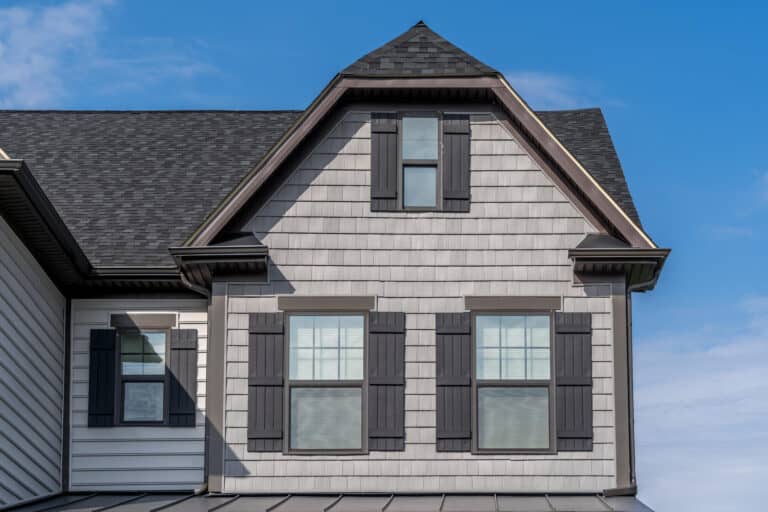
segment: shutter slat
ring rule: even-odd
[[[468,115],[454,115],[448,114],[443,117],[443,207],[445,211],[460,212],[467,212],[470,208],[470,124]]]
[[[471,317],[469,313],[441,313],[436,315],[437,371],[437,387],[437,451],[471,451]]]
[[[373,113],[371,119],[371,211],[391,211],[397,209],[398,171],[398,150],[397,115],[390,113]]]
[[[90,331],[89,365],[88,421],[88,427],[108,427],[114,425],[115,409],[116,361],[116,331],[112,329],[95,329]]]
[[[592,378],[591,313],[556,313],[555,317],[556,401],[558,451],[591,451],[593,444]]]
[[[191,427],[195,425],[195,409],[197,381],[197,350],[198,334],[196,329],[171,329],[169,368],[170,372],[169,393],[169,425],[176,427]]]
[[[263,451],[267,452],[282,451],[283,443],[283,400],[284,384],[283,369],[284,347],[284,317],[282,312],[274,313],[258,313],[249,315],[248,412],[248,451],[252,452]]]
[[[405,405],[405,314],[398,312],[370,312],[368,322],[369,337],[368,402],[368,443],[370,451],[401,451],[405,449],[405,429],[404,425]]]

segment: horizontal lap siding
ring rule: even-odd
[[[200,487],[204,481],[206,373],[207,338],[207,306],[205,301],[187,300],[74,300],[73,305],[72,332],[72,362],[71,460],[70,479],[72,491],[141,490],[188,490]],[[198,330],[197,410],[195,427],[126,427],[88,428],[88,351],[90,330],[109,328],[110,314],[128,312],[169,312],[177,314],[177,328]]]
[[[226,373],[226,433],[225,490],[229,492],[393,491],[600,491],[615,485],[611,300],[607,293],[595,297],[595,290],[574,286],[567,251],[594,229],[523,151],[504,128],[489,116],[472,116],[471,169],[471,212],[408,214],[370,211],[370,129],[365,114],[351,113],[297,170],[251,222],[250,227],[270,248],[271,282],[267,285],[228,283]],[[406,312],[405,451],[343,457],[325,456],[285,456],[280,453],[247,453],[248,313],[277,311],[277,294],[309,295],[377,295],[377,310]],[[594,451],[541,455],[476,455],[436,451],[435,313],[464,311],[464,295],[563,295],[565,311],[593,312]]]
[[[61,491],[61,475],[66,301],[10,227],[0,217],[0,439],[0,508],[24,501],[49,495]]]

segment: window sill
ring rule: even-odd
[[[292,450],[284,451],[283,454],[287,456],[351,456],[368,455],[369,451],[366,449],[361,450]]]
[[[541,449],[482,449],[474,448],[471,453],[474,455],[555,455],[558,453],[556,449],[549,448]]]

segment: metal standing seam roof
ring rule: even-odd
[[[181,245],[278,140],[302,112],[295,111],[0,111],[0,145],[14,158],[24,159],[33,175],[94,267],[127,266],[175,266],[167,248]],[[638,221],[637,214],[602,114],[598,108],[572,111],[537,112],[544,122],[634,220]]]
[[[49,512],[56,511],[79,512],[99,512],[108,510],[112,512],[234,512],[654,512],[634,497],[605,497],[601,495],[519,495],[485,494],[460,495],[452,494],[413,495],[397,494],[329,494],[316,495],[308,494],[284,495],[204,495],[151,493],[145,494],[128,494],[97,493],[93,494],[66,494],[12,510],[20,512]]]

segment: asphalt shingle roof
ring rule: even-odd
[[[23,159],[94,266],[173,266],[168,247],[181,245],[302,113],[298,111],[157,111],[153,112],[39,111],[0,111],[0,146],[13,158]],[[637,221],[637,214],[602,114],[598,109],[538,113],[544,122],[630,216]]]
[[[457,47],[432,30],[421,21],[410,29],[396,38],[362,57],[342,71],[343,76],[370,77],[460,77],[493,76],[498,72]]]
[[[301,113],[296,111],[210,111],[124,112],[0,111],[0,146],[13,158],[23,159],[94,266],[170,266],[174,264],[167,247],[181,245],[280,137]]]
[[[536,113],[542,121],[593,176],[613,199],[637,225],[642,225],[631,195],[617,154],[601,110],[597,108],[560,111],[541,111]]]

